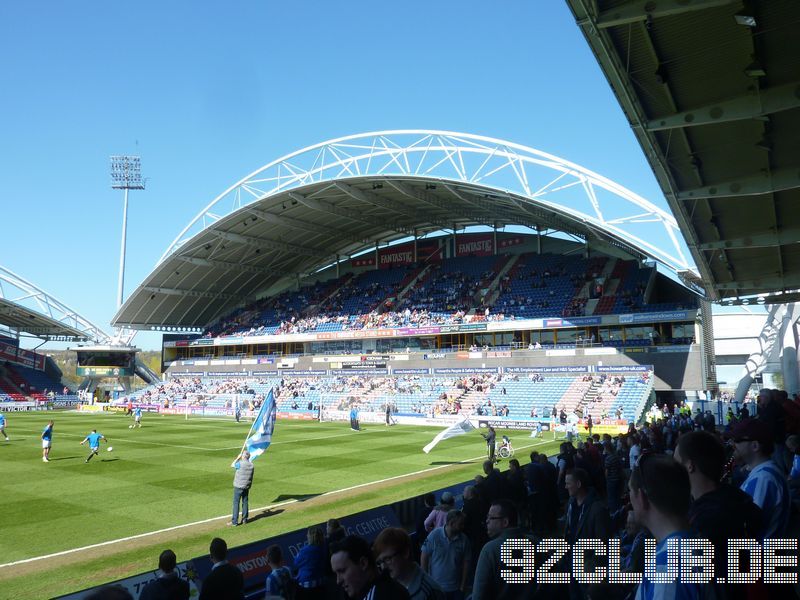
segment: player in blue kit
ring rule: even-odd
[[[50,420],[47,425],[44,429],[42,435],[41,434],[43,452],[42,457],[43,462],[49,462],[49,455],[51,447],[52,437],[53,431],[54,421]]]
[[[88,442],[91,451],[88,457],[86,458],[85,463],[88,463],[94,456],[98,454],[101,440],[108,440],[101,433],[100,435],[95,428],[90,434],[88,434],[84,440],[79,443],[82,445]]]
[[[4,435],[5,441],[9,441],[9,439],[5,431],[6,423],[6,417],[1,412],[0,415],[0,434]]]
[[[137,407],[134,412],[134,427],[139,426],[137,427],[141,428],[141,423],[142,411],[140,407]]]

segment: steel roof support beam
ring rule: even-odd
[[[601,12],[596,20],[597,28],[605,28],[648,20],[650,18],[656,18],[676,15],[689,12],[724,6],[742,2],[733,0],[696,0],[692,1],[682,0],[660,0],[656,2],[649,0],[641,0],[624,3],[608,10]]]
[[[202,267],[217,268],[229,271],[236,271],[256,274],[273,275],[283,275],[284,272],[273,269],[231,262],[193,257],[183,255],[179,255],[175,257],[180,261]]]
[[[309,248],[303,246],[254,237],[246,236],[230,232],[213,230],[212,234],[229,241],[257,248],[263,248],[315,257],[324,258],[330,256],[330,252],[326,252]]]
[[[771,292],[785,290],[794,290],[800,288],[800,275],[786,276],[781,276],[772,274],[759,279],[743,280],[716,284],[714,287],[719,290],[736,290],[740,291],[753,290],[767,290]]]
[[[311,209],[356,221],[365,223],[411,236],[414,235],[414,228],[384,219],[376,218],[366,215],[362,212],[344,207],[340,207],[326,201],[309,198],[294,192],[288,194],[290,198],[298,200],[298,202]]]
[[[146,286],[141,289],[143,289],[153,294],[159,294],[173,296],[216,299],[231,300],[235,300],[240,301],[245,300],[245,297],[232,294],[182,289]]]
[[[693,189],[680,191],[675,195],[679,199],[686,200],[702,198],[737,197],[772,193],[800,187],[800,170],[797,166],[788,168],[776,169],[769,172],[756,175],[752,175],[736,180],[728,181]]]
[[[800,81],[789,84],[761,90],[753,93],[684,111],[669,116],[649,120],[645,125],[646,131],[656,131],[750,119],[764,116],[800,107]]]
[[[800,243],[800,228],[782,230],[778,232],[771,231],[758,233],[748,236],[704,243],[699,245],[700,250],[731,249],[740,249],[764,247],[769,247],[789,244]]]
[[[336,181],[333,186],[353,198],[362,202],[397,213],[409,218],[414,222],[418,221],[422,215],[412,210],[406,210],[393,201],[381,197],[375,194],[363,191],[350,185]],[[428,223],[435,225],[444,229],[448,229],[452,227],[452,222],[447,222],[443,220],[433,219],[427,219]]]
[[[404,182],[388,179],[384,182],[397,191],[409,198],[423,202],[439,209],[451,215],[460,217],[467,220],[474,220],[483,225],[493,227],[494,223],[488,210],[479,207],[480,214],[477,215],[455,210],[452,204],[430,193],[423,193]]]
[[[368,244],[373,242],[374,240],[367,239],[354,236],[349,232],[328,226],[322,226],[298,219],[275,214],[257,209],[249,209],[248,212],[267,222],[292,228],[304,231],[328,236],[335,235],[342,239],[346,239],[355,243]]]

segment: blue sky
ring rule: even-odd
[[[125,297],[145,278],[174,237],[218,193],[256,168],[297,149],[338,136],[385,129],[437,129],[469,132],[513,141],[560,156],[614,180],[661,206],[666,204],[632,131],[564,1],[558,0],[508,0],[499,4],[473,1],[337,2],[39,2],[0,2],[0,116],[0,194],[3,246],[0,263],[45,290],[107,330],[115,310],[122,208],[122,192],[110,190],[109,154],[140,154],[148,190],[131,194]],[[160,337],[147,333],[136,338],[140,348],[159,348]]]

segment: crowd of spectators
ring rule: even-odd
[[[593,288],[584,293],[584,284],[594,280],[598,274],[569,272],[566,264],[529,268],[522,263],[499,279],[495,302],[486,305],[487,298],[483,292],[498,275],[494,269],[475,275],[463,270],[447,270],[445,262],[431,265],[425,275],[401,296],[403,289],[420,270],[419,265],[408,266],[406,279],[392,278],[386,281],[364,281],[364,273],[355,276],[348,274],[339,279],[285,292],[275,297],[259,300],[224,317],[205,331],[204,337],[250,336],[312,332],[329,323],[337,324],[340,330],[356,330],[376,328],[421,327],[476,321],[496,321],[513,320],[533,309],[546,309],[556,305],[562,316],[584,316]],[[627,311],[645,307],[645,283],[638,283],[619,292],[620,303]],[[555,280],[569,280],[574,287],[573,295],[565,304],[550,284]],[[514,280],[527,280],[532,289],[540,290],[535,294],[511,292]]]
[[[758,393],[756,417],[735,414],[723,428],[683,405],[663,407],[660,413],[638,429],[632,423],[625,435],[595,434],[575,445],[564,440],[553,460],[534,450],[524,466],[512,458],[503,473],[494,460],[484,461],[481,473],[464,489],[461,502],[448,490],[438,498],[426,493],[413,537],[403,528],[389,527],[380,532],[372,544],[357,536],[348,536],[335,519],[325,529],[310,527],[306,543],[289,566],[279,546],[269,547],[267,555],[270,571],[265,583],[267,598],[407,598],[441,600],[449,598],[567,600],[586,598],[654,600],[658,598],[797,598],[790,584],[730,584],[720,580],[702,585],[679,580],[671,583],[607,584],[528,582],[510,583],[508,558],[500,552],[504,541],[512,538],[536,544],[542,539],[562,538],[573,548],[583,540],[620,540],[620,571],[640,574],[644,569],[646,540],[654,539],[656,565],[665,565],[669,544],[694,536],[708,540],[714,548],[713,561],[717,577],[725,577],[729,568],[727,545],[728,539],[796,539],[800,522],[800,397],[765,388]],[[226,562],[226,542],[216,537],[208,550],[215,567],[202,584],[199,598],[243,597],[242,574]],[[176,573],[174,552],[164,551],[159,560],[158,580],[144,589],[140,598],[151,599],[154,588],[173,590],[175,598],[188,598],[188,587]],[[571,573],[573,569],[571,550],[557,562],[553,571]],[[604,556],[587,553],[587,572],[604,565]]]

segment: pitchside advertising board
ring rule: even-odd
[[[228,549],[228,562],[239,568],[244,576],[245,590],[252,591],[264,586],[266,577],[270,571],[266,556],[267,549],[274,544],[280,546],[287,564],[291,566],[300,549],[307,543],[307,529],[303,528],[274,538],[269,538],[243,546]],[[347,534],[358,535],[372,542],[382,530],[388,527],[400,527],[401,523],[395,513],[391,508],[385,506],[339,519]],[[197,597],[203,579],[211,572],[212,564],[209,556],[205,555],[185,562],[179,563],[177,567],[181,575],[189,580],[192,587],[192,597]],[[137,599],[146,584],[157,579],[158,570],[115,581],[105,585],[120,585],[131,593]],[[82,600],[102,585],[79,592],[58,597],[58,600]],[[325,528],[325,523],[321,523],[317,525]]]

